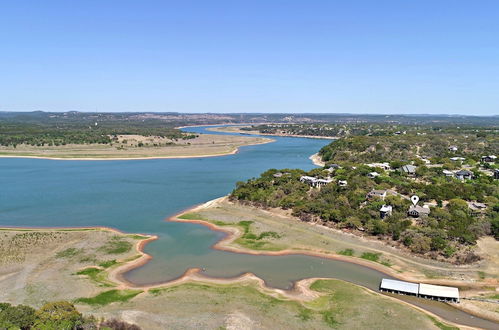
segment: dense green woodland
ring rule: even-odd
[[[463,137],[446,135],[401,135],[378,137],[365,136],[343,138],[324,147],[320,153],[327,162],[342,165],[331,173],[323,167],[306,172],[296,169],[268,170],[259,177],[245,182],[239,182],[231,195],[231,199],[266,207],[277,207],[290,210],[304,221],[320,221],[326,225],[375,236],[406,247],[416,253],[425,254],[431,258],[450,260],[457,263],[473,262],[478,258],[470,249],[479,237],[492,234],[499,239],[499,181],[486,172],[497,168],[495,164],[479,164],[480,156],[484,154],[497,154],[499,149],[497,136],[492,135]],[[457,154],[462,154],[474,175],[474,179],[463,181],[443,175],[443,169],[459,169],[462,163],[448,160]],[[429,216],[416,219],[408,217],[407,212],[411,203],[407,198],[414,194],[420,196],[420,203],[433,202]],[[336,181],[316,189],[299,181],[302,175],[324,178],[331,177]],[[365,196],[373,189],[395,191],[394,195],[388,194],[384,201],[376,197],[369,199]],[[389,162],[395,170],[388,171],[363,165],[372,162]],[[484,203],[488,206],[483,212],[477,213],[470,210],[467,201]],[[400,166],[409,163],[417,165],[416,175],[410,176],[400,170]],[[393,207],[392,216],[381,219],[379,210],[384,203]],[[434,166],[425,164],[416,156],[417,150],[431,159]],[[449,139],[462,151],[448,153]],[[342,188],[336,183],[340,180],[347,180],[348,185]],[[369,178],[367,174],[374,171],[380,174],[377,178]]]
[[[451,157],[462,157],[475,164],[485,155],[495,155],[499,150],[499,132],[485,130],[479,133],[446,133],[436,132],[423,135],[411,134],[380,136],[355,136],[343,138],[322,148],[319,153],[324,161],[329,163],[342,162],[358,163],[381,162],[397,162],[408,163],[412,161],[418,162],[417,155],[430,159],[433,164],[452,164]],[[448,149],[452,146],[456,146],[458,150],[453,152]]]
[[[193,138],[193,135],[185,135],[179,130],[164,124],[149,121],[128,123],[100,121],[95,121],[87,123],[57,123],[41,124],[19,123],[2,123],[0,120],[0,145],[17,147],[17,145],[24,144],[35,146],[55,146],[71,144],[111,144],[113,141],[113,136],[133,134],[145,136],[155,136],[166,137],[172,139],[186,139]]]
[[[63,301],[51,302],[44,304],[39,310],[26,305],[19,305],[15,306],[7,303],[0,303],[0,329],[16,330],[20,329],[25,330],[33,329],[48,330],[95,330],[99,329],[130,330],[141,330],[138,326],[114,319],[108,320],[98,320],[92,316],[88,317],[83,316],[70,302]]]

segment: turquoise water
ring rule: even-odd
[[[253,177],[270,168],[295,168],[310,169],[314,167],[308,157],[331,141],[315,139],[276,137],[276,142],[262,145],[242,147],[239,153],[229,156],[206,158],[115,161],[64,161],[33,159],[0,159],[0,226],[107,226],[133,233],[145,233],[158,235],[159,239],[147,245],[144,251],[154,257],[148,264],[125,274],[126,279],[138,285],[145,285],[165,282],[179,277],[190,267],[204,268],[206,276],[233,277],[250,271],[264,280],[269,286],[289,290],[298,279],[313,277],[329,277],[343,279],[375,290],[384,274],[368,268],[345,262],[301,255],[275,256],[257,256],[232,253],[210,249],[224,235],[197,224],[165,222],[164,219],[189,207],[228,194],[236,182]],[[185,129],[194,132],[205,132],[203,127]]]

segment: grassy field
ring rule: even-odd
[[[125,319],[142,325],[145,329],[184,328],[226,329],[249,329],[256,328],[279,329],[358,329],[362,328],[377,329],[389,328],[406,329],[438,329],[436,322],[423,313],[379,295],[369,293],[359,287],[337,280],[322,280],[314,283],[312,287],[324,296],[306,303],[275,298],[262,293],[256,289],[253,282],[239,285],[220,285],[197,283],[187,284],[166,288],[151,289],[148,294],[140,295],[130,301],[120,304],[111,304],[93,310],[106,316],[119,316]]]
[[[104,289],[117,285],[107,279],[107,273],[103,270],[114,267],[124,261],[136,257],[137,253],[132,247],[138,240],[145,238],[140,236],[134,237],[109,231],[96,229],[54,230],[12,229],[0,230],[0,301],[9,302],[16,304],[24,303],[38,306],[47,300],[71,300],[97,294]]]
[[[127,144],[119,143],[112,145],[97,144],[79,145],[51,146],[36,147],[38,146],[17,145],[17,148],[0,146],[0,156],[26,156],[56,158],[79,158],[83,159],[88,158],[106,159],[113,158],[125,158],[179,157],[211,156],[229,154],[233,152],[240,146],[264,143],[272,140],[265,138],[246,137],[242,136],[220,135],[201,134],[196,138],[187,140],[167,141],[158,142],[145,137],[137,136],[129,137],[123,140]],[[137,146],[141,143],[141,147]]]

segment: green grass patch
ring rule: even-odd
[[[282,237],[277,233],[273,231],[267,231],[265,232],[260,233],[260,235],[255,239],[260,240],[267,238],[273,238],[277,239]]]
[[[237,224],[234,223],[229,223],[221,221],[215,220],[211,220],[213,221],[209,221],[213,224],[217,226],[232,226]]]
[[[275,251],[279,251],[283,249],[283,247],[278,246],[270,242],[263,240],[266,238],[280,238],[280,235],[278,233],[270,231],[262,233],[258,235],[252,232],[251,231],[251,225],[255,222],[251,221],[240,221],[236,223],[227,223],[219,221],[210,221],[214,224],[220,226],[237,226],[241,228],[243,232],[242,236],[234,241],[235,243],[240,245],[249,249],[258,250]]]
[[[435,318],[431,316],[428,316],[430,319],[434,324],[434,325],[443,330],[459,330],[459,328],[457,327],[451,326],[441,322]]]
[[[190,220],[204,220],[204,218],[198,213],[192,212],[190,213],[186,213],[179,216],[178,217],[179,219]]]
[[[482,271],[478,271],[477,274],[478,272],[478,277],[483,280],[484,279],[486,278],[486,273]]]
[[[391,267],[393,264],[388,260],[384,260],[380,262],[381,264],[387,267]]]
[[[102,306],[107,305],[111,303],[118,302],[124,302],[128,301],[144,291],[138,290],[110,290],[101,293],[94,297],[88,298],[79,298],[75,300],[76,303],[80,303],[84,304]]]
[[[99,266],[104,268],[108,268],[117,264],[119,263],[117,261],[113,259],[113,260],[104,261],[100,263],[99,262]]]
[[[338,252],[338,254],[346,256],[353,256],[355,252],[354,250],[349,248],[350,249],[345,249]]]
[[[325,323],[332,328],[338,327],[339,323],[335,318],[335,314],[333,311],[329,310],[327,311],[325,311],[321,312],[322,316]]]
[[[83,251],[82,249],[70,248],[67,249],[62,251],[61,251],[56,254],[56,258],[71,258],[78,255],[82,253]]]
[[[115,286],[114,284],[107,279],[107,274],[104,270],[94,267],[88,267],[78,272],[77,271],[76,275],[81,275],[86,276],[91,280],[97,283],[98,283],[99,286],[104,287],[111,287]]]
[[[143,240],[149,238],[147,237],[142,235],[134,234],[130,234],[132,235],[127,235],[126,237],[137,240]]]
[[[381,253],[377,253],[365,252],[361,255],[361,258],[372,261],[377,262],[379,262],[379,259],[381,255]]]
[[[312,311],[310,309],[302,308],[299,312],[297,316],[300,320],[305,321],[307,321],[311,319],[312,317]]]
[[[106,244],[102,246],[99,250],[104,252],[108,254],[122,254],[130,251],[132,247],[132,244],[121,237],[119,236],[113,236]]]

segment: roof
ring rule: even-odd
[[[475,202],[470,202],[472,203],[468,203],[469,208],[473,210],[479,210],[487,208],[487,205],[483,203]]]
[[[465,176],[472,175],[474,174],[470,171],[466,170],[460,170],[455,173],[455,174],[459,176]]]
[[[428,214],[430,213],[430,208],[428,207],[424,207],[417,205],[415,206],[411,205],[408,212],[413,212],[415,211],[419,213]]]
[[[392,211],[392,206],[390,205],[382,205],[382,207],[380,209],[381,212],[387,212]]]
[[[372,190],[369,194],[381,195],[385,195],[386,194],[386,190]]]
[[[407,173],[411,173],[415,172],[417,167],[413,165],[404,165],[403,167],[402,165],[402,170]]]
[[[408,282],[389,279],[382,279],[380,286],[381,289],[385,289],[398,291],[416,294],[417,295],[418,293],[419,285],[415,283],[412,283]]]
[[[419,294],[421,295],[425,295],[437,297],[454,298],[459,299],[459,292],[458,288],[454,287],[440,286],[438,285],[422,284],[423,283],[419,284]]]

